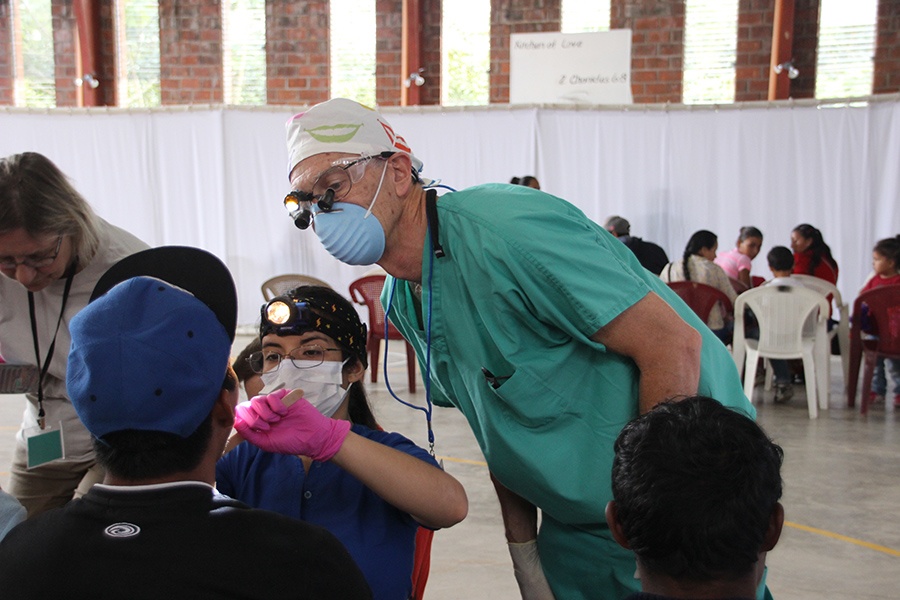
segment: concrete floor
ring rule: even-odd
[[[802,386],[796,386],[794,398],[786,405],[758,404],[764,392],[758,387],[755,395],[761,424],[784,449],[785,510],[788,523],[778,546],[769,555],[769,584],[775,598],[797,600],[818,600],[822,598],[893,599],[900,597],[900,479],[897,475],[900,462],[900,410],[878,405],[865,417],[845,406],[839,361],[833,358],[830,410],[820,412],[818,420],[809,420]],[[470,503],[469,515],[461,525],[436,533],[426,597],[430,600],[456,600],[463,598],[502,600],[519,598],[506,549],[499,510],[482,456],[464,419],[455,410],[434,408],[435,453],[444,459],[445,468],[465,485]],[[426,447],[424,413],[404,407],[392,399],[381,381],[368,387],[377,418],[386,429],[398,431]],[[6,484],[14,434],[21,415],[22,397],[0,395],[0,485]],[[407,394],[404,357],[392,353],[389,372],[393,388],[403,399],[424,405],[424,388],[420,386],[416,395]]]

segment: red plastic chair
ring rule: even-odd
[[[424,596],[424,592],[430,571],[430,564],[431,550],[435,531],[419,525],[415,538],[414,561],[413,568],[411,574],[411,594],[408,600],[421,600]],[[377,430],[385,431],[380,425],[377,425]]]
[[[727,295],[718,289],[703,283],[692,281],[668,282],[669,287],[684,300],[687,305],[706,323],[713,308],[718,304],[722,305],[727,315],[733,315],[733,305]]]
[[[755,288],[761,286],[767,280],[763,277],[759,276],[752,276],[751,279],[752,287]]]
[[[349,289],[352,300],[357,303],[367,306],[369,313],[367,348],[370,354],[369,367],[372,382],[377,382],[381,342],[384,338],[385,315],[380,299],[386,277],[382,274],[363,277],[352,282]],[[402,340],[406,346],[408,378],[408,388],[410,393],[415,393],[417,360],[413,348],[393,325],[389,323],[388,339],[395,340]]]
[[[411,576],[412,586],[412,591],[411,600],[421,600],[424,595],[424,590],[426,586],[430,569],[430,559],[434,530],[420,526],[417,531],[415,542],[414,564]]]
[[[732,277],[729,277],[729,280],[736,294],[740,294],[749,289],[748,286],[741,281]]]
[[[877,288],[860,294],[854,302],[852,314],[852,328],[850,334],[850,372],[847,384],[847,396],[848,406],[854,407],[861,359],[865,358],[861,407],[861,413],[865,414],[868,410],[871,388],[871,383],[877,358],[900,360],[900,285],[894,285]]]

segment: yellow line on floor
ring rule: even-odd
[[[796,523],[785,521],[785,526],[839,540],[880,552],[893,556],[900,557],[900,551],[894,549],[825,530],[803,525]],[[472,460],[446,456],[438,456],[437,459],[449,462],[487,467],[487,463],[483,461]]]
[[[900,557],[900,551],[890,548],[843,535],[825,530],[807,526],[787,521],[784,522],[785,526],[839,540],[897,557]]]
[[[436,456],[437,459],[444,461],[471,465],[487,467],[487,463],[483,461],[479,461],[446,456]]]

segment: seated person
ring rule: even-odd
[[[793,250],[794,262],[793,273],[811,275],[825,280],[836,285],[839,270],[836,261],[832,255],[830,248],[825,242],[821,231],[809,224],[804,223],[797,226],[791,233],[791,249]]]
[[[791,250],[783,246],[774,246],[767,255],[768,265],[773,276],[765,285],[796,287],[804,287],[799,279],[791,277],[794,265],[794,259]],[[792,379],[789,361],[781,359],[770,359],[769,362],[773,368],[775,388],[774,402],[779,403],[787,402],[793,395]]]
[[[16,525],[24,520],[26,515],[26,510],[17,499],[1,489],[0,490],[0,540]]]
[[[467,500],[461,484],[441,469],[429,453],[401,435],[381,431],[372,415],[363,385],[367,362],[367,332],[352,304],[332,289],[316,286],[300,286],[263,305],[260,332],[262,351],[250,356],[250,365],[263,376],[264,392],[278,390],[240,405],[235,427],[247,441],[220,459],[216,471],[217,489],[248,504],[326,527],[342,541],[365,575],[377,599],[409,598],[418,524],[431,528],[449,527],[463,519],[467,511]]]
[[[98,282],[92,301],[72,319],[66,387],[77,414],[92,436],[98,460],[106,469],[105,483],[96,485],[82,498],[23,522],[0,541],[0,587],[4,599],[93,598],[198,599],[202,598],[289,599],[371,599],[367,583],[342,544],[324,529],[267,511],[255,510],[216,493],[213,487],[215,464],[232,429],[238,384],[229,363],[236,322],[236,293],[228,269],[212,255],[194,248],[168,247],[139,252],[115,264]]]
[[[626,245],[636,257],[643,267],[658,276],[669,261],[667,254],[659,245],[644,240],[630,234],[630,224],[625,218],[618,216],[611,216],[605,221],[604,228]]]
[[[520,178],[516,176],[512,177],[509,183],[515,185],[520,185],[530,187],[534,189],[540,190],[540,184],[537,178],[531,175],[526,175]]]
[[[729,277],[738,281],[743,284],[745,290],[753,287],[751,275],[751,261],[759,254],[763,240],[762,232],[758,228],[751,226],[743,226],[740,230],[735,248],[727,252],[718,254],[714,262],[721,267]]]
[[[718,246],[716,234],[706,230],[699,230],[692,235],[685,248],[682,260],[669,263],[659,275],[664,282],[693,281],[714,287],[724,293],[733,304],[737,295],[728,277],[720,266],[714,263]],[[733,319],[719,303],[711,312],[707,321],[708,326],[725,344],[730,343],[733,330]]]
[[[629,596],[627,600],[704,599],[752,600],[769,591],[764,589],[766,553],[776,545],[783,526],[784,512],[779,500],[782,493],[781,465],[784,453],[752,419],[707,397],[695,396],[679,401],[663,402],[627,425],[617,437],[612,473],[612,500],[606,507],[606,518],[616,542],[635,553],[643,592]]]
[[[890,238],[886,238],[878,241],[873,248],[873,272],[860,290],[860,294],[880,287],[900,285],[900,235]],[[876,362],[871,383],[870,402],[875,403],[884,402],[888,390],[887,385],[886,366],[890,372],[893,383],[894,396],[893,401],[895,408],[900,408],[900,359],[891,359],[879,357]]]
[[[234,371],[243,390],[242,396],[243,400],[247,400],[258,394],[264,387],[260,374],[253,371],[251,367],[248,359],[250,355],[261,350],[261,345],[258,337],[254,337],[247,345],[237,356],[234,360],[233,365]]]

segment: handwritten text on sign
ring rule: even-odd
[[[574,34],[546,33],[512,34],[510,38],[510,103],[628,104],[632,102],[630,79],[631,57],[631,30],[614,30],[612,31]]]

